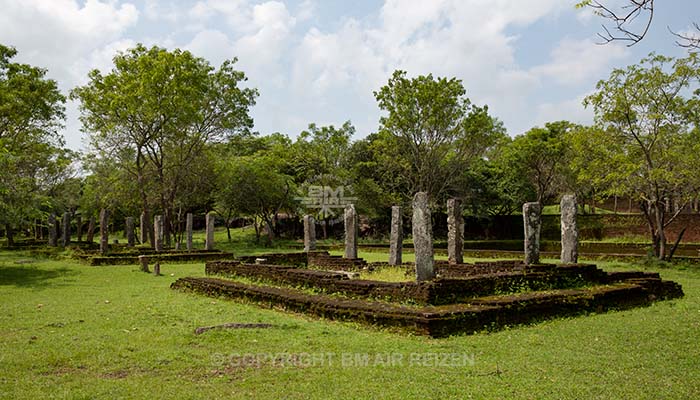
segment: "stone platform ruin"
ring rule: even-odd
[[[416,262],[412,264],[401,264],[415,280],[401,282],[392,282],[358,279],[346,272],[381,268],[381,264],[368,264],[357,256],[357,215],[353,206],[349,204],[345,210],[345,257],[332,256],[325,252],[310,251],[315,245],[311,219],[307,219],[304,238],[306,252],[300,256],[276,255],[259,256],[253,259],[206,262],[206,278],[182,278],[172,284],[171,288],[191,291],[211,296],[252,301],[268,307],[277,307],[331,319],[347,320],[400,329],[433,337],[440,337],[539,321],[549,318],[650,305],[653,301],[683,297],[682,287],[674,282],[662,280],[658,273],[638,272],[606,272],[591,264],[577,264],[576,197],[564,196],[560,207],[568,217],[562,220],[562,258],[568,262],[558,265],[540,263],[540,248],[541,204],[528,202],[522,207],[525,228],[524,261],[485,262],[472,264],[463,264],[463,221],[460,202],[455,199],[448,200],[448,262],[434,260],[431,214],[427,193],[418,192],[413,199],[412,235]],[[397,233],[399,210],[392,210],[392,230],[389,259],[386,266],[398,264],[402,243]],[[245,278],[246,284],[234,279]]]
[[[172,288],[211,296],[252,301],[266,307],[281,307],[287,310],[332,319],[354,321],[436,337],[494,329],[510,325],[531,323],[551,318],[612,310],[619,310],[648,305],[655,301],[683,297],[682,288],[674,282],[662,280],[657,273],[641,272],[605,272],[590,264],[543,264],[527,265],[518,261],[487,262],[472,264],[435,263],[436,279],[425,281],[389,282],[349,278],[346,272],[319,269],[317,253],[310,258],[318,262],[310,267],[303,264],[305,252],[296,254],[257,256],[269,260],[276,260],[275,264],[256,264],[244,261],[213,261],[206,264],[207,278],[183,278],[173,283]],[[236,282],[235,277],[243,277],[256,284]],[[404,264],[408,272],[413,270],[414,265]]]

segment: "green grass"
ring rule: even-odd
[[[547,205],[543,207],[542,212],[543,215],[561,215],[561,209],[559,204],[555,204],[553,205]],[[627,214],[619,211],[616,213],[612,210],[610,210],[600,207],[595,207],[595,214]],[[584,207],[587,214],[593,214],[593,209],[587,203]]]
[[[362,272],[360,275],[360,279],[373,280],[387,282],[405,282],[411,279],[406,273],[406,268],[400,267],[384,267],[371,272]]]
[[[658,303],[646,308],[552,321],[490,333],[434,339],[392,333],[355,324],[321,320],[246,304],[173,291],[168,286],[178,277],[203,275],[203,264],[163,265],[161,278],[139,272],[136,266],[90,267],[67,260],[38,259],[21,252],[0,252],[0,398],[24,399],[51,398],[79,399],[84,398],[173,398],[202,399],[231,398],[287,399],[356,398],[423,399],[427,398],[558,399],[687,399],[700,397],[700,273],[696,268],[662,270],[662,277],[681,282],[687,295],[683,299]],[[274,324],[272,329],[248,330],[216,330],[195,336],[194,328],[231,322]],[[451,364],[435,365],[433,357],[444,357],[454,354]],[[630,269],[626,263],[605,264],[605,268]],[[361,253],[361,257],[382,257],[376,253]],[[263,358],[265,354],[280,355],[277,360]]]

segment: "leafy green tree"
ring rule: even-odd
[[[668,248],[665,228],[674,220],[700,187],[700,180],[696,171],[700,161],[700,132],[698,128],[698,109],[700,98],[698,94],[698,79],[700,75],[700,60],[695,53],[686,58],[676,59],[652,54],[638,64],[622,69],[615,69],[607,80],[600,81],[597,85],[597,91],[586,98],[584,104],[593,107],[597,124],[601,130],[582,139],[588,142],[587,146],[598,150],[585,155],[596,161],[588,166],[589,174],[601,176],[593,183],[609,186],[612,190],[632,193],[640,204],[648,225],[656,256],[660,259],[671,258],[675,247]],[[681,206],[676,208],[671,205],[676,200]],[[682,238],[682,231],[676,242]]]
[[[534,187],[524,175],[524,169],[513,169],[502,159],[494,157],[487,160],[482,160],[474,164],[471,170],[465,171],[463,187],[465,188],[464,205],[466,211],[475,216],[484,216],[509,215],[521,209],[523,203],[537,196]]]
[[[504,146],[499,156],[503,169],[511,171],[528,180],[534,189],[535,198],[530,199],[543,203],[549,200],[558,193],[558,190],[566,185],[568,174],[567,168],[568,164],[567,157],[570,153],[570,149],[567,138],[568,133],[577,126],[567,121],[546,123],[544,128],[536,127],[531,129],[524,134],[518,136],[508,145]]]
[[[178,49],[171,51],[157,47],[148,48],[139,45],[114,57],[115,68],[105,76],[98,70],[90,71],[88,84],[74,89],[70,96],[81,101],[81,119],[85,131],[90,134],[92,152],[96,159],[114,164],[136,183],[142,211],[150,218],[153,209],[158,208],[163,212],[166,244],[169,240],[177,208],[191,206],[178,201],[188,189],[182,183],[210,179],[206,176],[194,176],[200,169],[192,167],[206,162],[204,149],[207,144],[242,134],[248,134],[253,122],[248,112],[255,103],[257,90],[239,87],[246,79],[244,73],[233,69],[236,59],[226,61],[216,70],[204,59]],[[150,239],[153,244],[153,233],[151,228]]]
[[[325,175],[332,175],[341,180],[347,179],[347,160],[351,143],[351,139],[355,132],[355,127],[347,120],[341,127],[337,128],[333,125],[325,126],[318,126],[313,123],[309,124],[308,129],[300,133],[293,145],[291,160],[292,167],[296,176],[303,181],[316,180]],[[322,182],[314,182],[317,184]]]
[[[358,198],[357,207],[362,213],[376,218],[390,215],[390,209],[392,205],[402,204],[408,197],[404,197],[408,183],[403,180],[403,171],[399,169],[402,160],[390,157],[396,150],[387,145],[387,133],[373,133],[362,139],[354,142],[348,151],[347,163],[353,184],[353,195]]]
[[[64,119],[64,109],[65,97],[61,94],[55,81],[45,78],[46,70],[25,64],[15,63],[10,60],[18,53],[13,48],[0,45],[0,168],[3,172],[0,176],[0,224],[4,225],[9,243],[13,239],[12,234],[13,230],[35,218],[43,218],[42,210],[52,206],[48,193],[70,175],[70,167],[75,153],[65,150],[62,136],[58,133]]]
[[[388,83],[374,94],[380,108],[387,113],[380,119],[380,135],[376,144],[384,149],[381,164],[392,172],[401,176],[401,180],[407,183],[402,194],[407,198],[417,191],[427,191],[435,201],[460,189],[454,186],[463,170],[468,168],[471,161],[482,157],[486,149],[494,144],[505,133],[502,124],[488,114],[488,108],[472,105],[460,80],[453,78],[434,78],[430,75],[408,79],[405,71],[395,71]]]
[[[220,162],[218,174],[221,184],[215,195],[218,204],[221,209],[232,210],[233,214],[251,216],[255,221],[256,238],[259,241],[263,227],[267,230],[268,243],[272,242],[276,233],[277,216],[281,210],[291,210],[294,206],[295,185],[292,177],[279,171],[280,163],[273,157],[259,153],[255,155],[234,157]]]

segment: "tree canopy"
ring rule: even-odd
[[[445,194],[457,190],[454,186],[461,172],[468,167],[470,162],[482,156],[487,148],[495,144],[505,131],[501,123],[489,115],[487,106],[480,107],[472,105],[460,80],[453,78],[435,78],[431,75],[408,78],[406,72],[398,70],[394,72],[387,84],[374,94],[379,106],[387,114],[380,119],[379,145],[385,150],[383,163],[406,182],[405,193],[408,197],[419,191],[428,192],[432,198],[436,199]]]
[[[52,207],[51,193],[71,172],[70,167],[74,154],[64,148],[63,137],[57,132],[63,126],[65,97],[61,94],[55,81],[46,78],[46,70],[25,64],[11,62],[18,52],[13,48],[0,45],[0,168],[3,172],[0,176],[0,223],[4,224],[10,242],[13,228],[28,219],[41,217],[44,212],[50,212]]]
[[[579,139],[579,147],[583,144],[595,151],[579,155],[596,161],[587,163],[586,169],[588,176],[600,176],[593,181],[614,190],[633,194],[642,206],[642,210],[647,220],[656,255],[662,259],[670,257],[673,251],[667,248],[665,229],[677,216],[700,187],[700,180],[695,172],[700,161],[700,138],[698,128],[698,79],[700,75],[700,60],[695,53],[681,60],[652,54],[638,64],[622,69],[615,69],[607,80],[599,81],[597,91],[585,99],[585,104],[593,107],[597,124],[601,129]]]
[[[142,211],[148,215],[157,207],[164,215],[166,244],[175,221],[176,204],[186,209],[190,206],[182,197],[198,187],[208,177],[196,175],[208,168],[192,168],[206,165],[204,147],[208,144],[238,135],[249,134],[253,123],[248,111],[255,103],[257,90],[240,87],[246,79],[242,72],[233,69],[236,59],[226,61],[216,70],[207,61],[179,49],[171,51],[154,46],[150,48],[139,45],[114,57],[114,70],[104,75],[98,70],[90,71],[88,84],[73,90],[71,97],[80,100],[81,118],[85,131],[90,134],[92,153],[96,162],[107,162],[126,172],[122,177],[136,182]]]

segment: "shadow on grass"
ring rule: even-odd
[[[55,282],[50,282],[56,278],[74,275],[77,273],[67,268],[50,269],[41,269],[34,266],[22,265],[0,265],[0,286],[12,286],[21,287],[42,288],[55,285]]]

